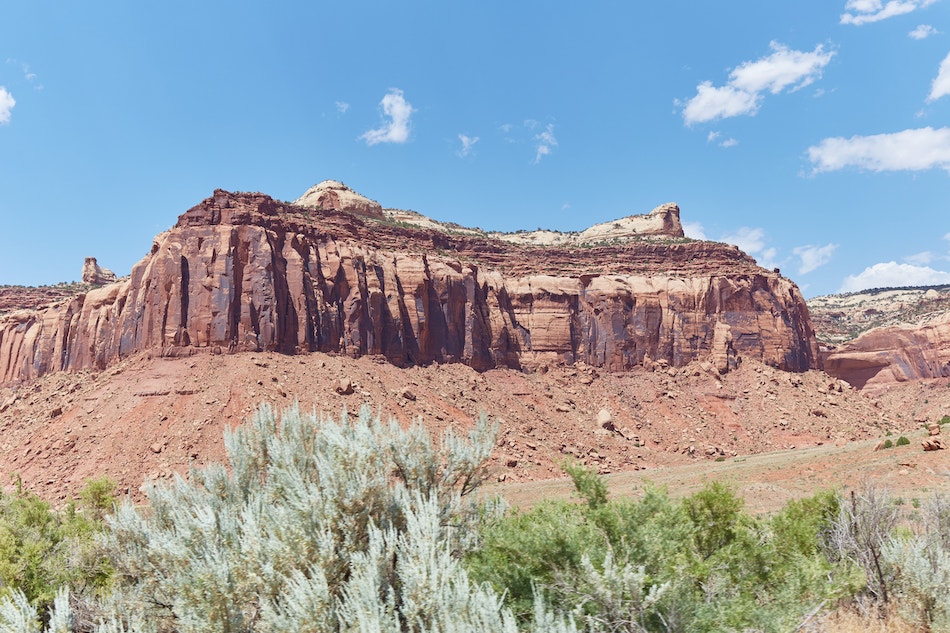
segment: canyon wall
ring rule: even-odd
[[[0,383],[22,382],[51,371],[99,368],[139,351],[178,355],[203,350],[221,353],[267,349],[284,353],[335,352],[351,356],[378,355],[397,365],[460,362],[481,370],[502,366],[529,369],[548,364],[582,362],[616,372],[661,361],[677,367],[698,359],[710,360],[723,372],[747,356],[786,370],[803,371],[820,366],[817,345],[803,298],[794,283],[761,267],[733,246],[680,239],[640,241],[582,248],[530,247],[482,237],[408,227],[335,209],[309,209],[279,202],[261,194],[236,194],[220,190],[181,216],[176,226],[156,237],[150,253],[134,267],[129,277],[42,310],[20,311],[0,317]]]
[[[876,328],[847,343],[838,346],[823,353],[825,369],[829,373],[846,381],[856,388],[874,390],[886,389],[888,385],[911,380],[950,377],[950,313],[946,313],[921,323]]]

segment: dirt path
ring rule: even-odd
[[[737,457],[718,462],[700,461],[692,463],[610,475],[606,477],[611,498],[638,497],[648,485],[666,487],[673,496],[686,496],[699,490],[709,481],[720,480],[731,484],[745,500],[747,509],[756,513],[773,512],[792,499],[805,497],[824,489],[859,487],[865,480],[886,487],[897,497],[909,503],[937,492],[950,494],[950,454],[946,451],[923,452],[919,443],[927,434],[922,431],[909,434],[910,445],[874,452],[877,440],[850,442],[841,446],[831,445]],[[526,508],[544,500],[572,498],[573,486],[568,478],[543,481],[493,485],[486,488],[486,494],[500,494],[514,506]]]

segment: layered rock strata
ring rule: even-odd
[[[461,362],[480,370],[495,367],[530,368],[544,364],[581,362],[617,371],[660,360],[679,367],[697,359],[710,359],[724,371],[746,356],[789,371],[803,371],[821,364],[805,302],[795,283],[762,268],[732,245],[678,239],[634,241],[580,248],[524,246],[477,236],[402,226],[332,208],[315,209],[280,203],[265,195],[219,191],[182,215],[175,227],[157,237],[149,254],[134,267],[129,277],[44,310],[15,312],[0,319],[0,383],[28,380],[51,371],[100,368],[143,349],[165,354],[187,354],[203,348],[214,351],[269,350],[286,353],[335,352],[351,356],[380,355],[397,365]]]
[[[824,364],[827,372],[846,381],[855,387],[868,390],[885,389],[889,385],[910,380],[950,377],[950,313],[945,313],[918,324],[882,327],[871,330],[851,341],[824,352]]]

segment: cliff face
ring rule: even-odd
[[[945,313],[920,324],[884,327],[871,330],[851,341],[823,354],[826,371],[860,389],[881,389],[895,383],[911,380],[950,377],[950,313]]]
[[[236,194],[220,191],[182,215],[175,227],[157,237],[149,254],[134,267],[130,277],[42,311],[17,311],[0,319],[0,383],[27,380],[51,371],[103,367],[141,349],[166,354],[188,354],[205,347],[214,352],[269,350],[285,353],[338,352],[351,356],[382,355],[396,365],[461,362],[480,370],[500,366],[527,368],[543,364],[583,362],[617,371],[661,360],[678,367],[697,359],[711,359],[724,372],[744,355],[793,372],[819,366],[817,346],[803,297],[792,282],[760,267],[734,247],[714,243],[658,240],[581,248],[530,247],[469,235],[405,227],[337,210],[314,210],[281,203],[261,194]]]

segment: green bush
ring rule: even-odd
[[[563,465],[564,472],[570,476],[577,492],[580,496],[586,500],[590,509],[596,509],[603,506],[607,501],[607,487],[605,481],[590,469],[577,465],[568,463]]]
[[[896,442],[895,446],[900,446],[909,445],[910,441],[907,437],[902,435],[903,436],[900,436]]]
[[[882,446],[885,449],[889,449],[893,447],[894,443],[889,439],[885,439]]]
[[[939,422],[940,425],[950,424],[950,415],[944,415]]]
[[[490,581],[524,624],[530,620],[534,595],[541,591],[556,611],[575,614],[579,624],[597,631],[713,631],[750,629],[776,632],[795,629],[805,613],[823,603],[848,594],[853,579],[846,574],[840,578],[820,547],[821,536],[837,511],[837,497],[831,492],[791,503],[772,519],[756,519],[742,510],[742,501],[725,484],[713,483],[682,501],[672,500],[664,491],[649,487],[640,501],[610,501],[592,506],[558,502],[544,502],[528,512],[517,512],[489,521],[483,529],[481,546],[465,557],[472,578]],[[575,483],[587,484],[587,478],[575,478]]]
[[[15,494],[0,494],[0,595],[15,590],[21,591],[30,603],[45,608],[52,604],[59,588],[65,585],[73,587],[78,591],[97,591],[108,584],[110,570],[106,561],[96,554],[93,541],[95,533],[103,529],[102,512],[114,502],[109,491],[114,490],[114,484],[106,479],[88,482],[82,493],[81,507],[70,504],[61,512],[53,511],[48,502],[27,491],[18,482]],[[91,506],[86,500],[90,490],[96,490],[97,507]]]

